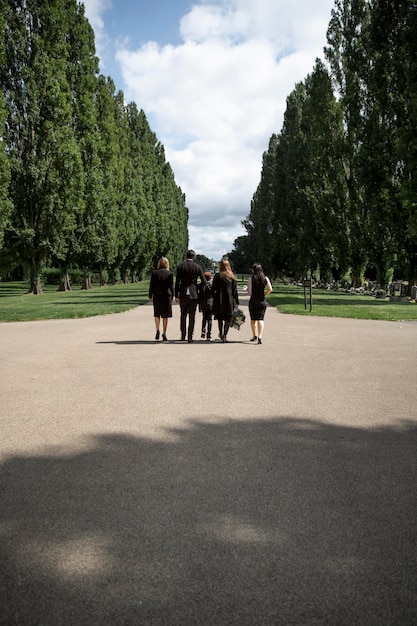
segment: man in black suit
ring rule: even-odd
[[[198,294],[197,283],[198,279],[205,285],[207,282],[202,268],[194,261],[196,253],[191,249],[186,252],[186,260],[177,267],[175,286],[175,300],[180,303],[181,316],[180,319],[181,341],[185,341],[187,335],[188,339],[188,343],[192,343],[195,323],[195,318],[198,301]],[[187,315],[189,319],[188,326],[188,336],[187,334]]]

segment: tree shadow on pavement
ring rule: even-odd
[[[404,423],[401,428],[365,430],[290,418],[259,421],[194,422],[182,430],[170,431],[166,441],[148,440],[122,434],[98,435],[82,453],[9,458],[0,468],[1,524],[0,623],[24,625],[214,624],[242,625],[295,624],[415,624],[417,620],[416,555],[416,473],[417,425]]]

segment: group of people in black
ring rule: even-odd
[[[235,309],[239,306],[237,279],[232,270],[229,261],[224,259],[220,262],[219,271],[212,277],[210,272],[204,272],[200,265],[195,262],[195,250],[187,250],[185,261],[177,266],[175,282],[167,257],[161,257],[156,270],[152,271],[149,289],[149,298],[153,300],[154,318],[156,331],[155,340],[159,341],[161,336],[160,329],[162,319],[162,341],[168,341],[167,336],[168,321],[172,314],[173,298],[180,305],[180,340],[193,343],[197,307],[202,314],[201,338],[212,341],[212,320],[216,318],[218,325],[218,335],[221,343],[227,343],[227,337]],[[249,306],[252,334],[251,341],[261,344],[265,313],[267,305],[265,299],[272,291],[270,280],[266,277],[260,264],[253,264],[252,275],[248,282]]]

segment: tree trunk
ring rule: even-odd
[[[365,261],[360,260],[357,262],[354,261],[351,270],[351,279],[352,287],[357,288],[362,286],[364,279],[364,273],[366,265]]]
[[[91,278],[87,271],[85,271],[83,276],[83,280],[82,284],[81,289],[85,290],[89,290],[92,289]]]
[[[40,264],[35,260],[37,259],[32,259],[32,263],[30,273],[30,280],[29,285],[28,294],[39,295],[43,294],[43,288],[41,278],[41,268]]]
[[[408,253],[409,261],[408,282],[408,286],[407,295],[411,297],[411,288],[417,284],[417,245],[412,246]]]
[[[58,286],[58,291],[65,291],[63,292],[71,291],[71,286],[70,279],[69,275],[67,271],[66,271],[61,274],[59,288]]]
[[[40,295],[44,294],[43,293],[43,288],[42,283],[40,278],[39,277],[35,279],[34,280],[34,281],[31,280],[29,288],[27,294]]]
[[[104,274],[104,270],[102,266],[100,264],[99,273],[100,279],[99,277],[100,282],[100,286],[102,287],[106,286],[107,282],[107,280]]]

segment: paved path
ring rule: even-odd
[[[267,312],[263,346],[251,344],[249,322],[238,332],[231,329],[229,344],[196,340],[193,345],[179,343],[179,308],[168,326],[168,344],[154,342],[152,307],[144,306],[123,314],[80,320],[0,324],[1,435],[0,440],[0,625],[211,625],[328,624],[417,624],[417,462],[417,396],[416,392],[417,324],[361,321],[281,315],[271,308]]]

